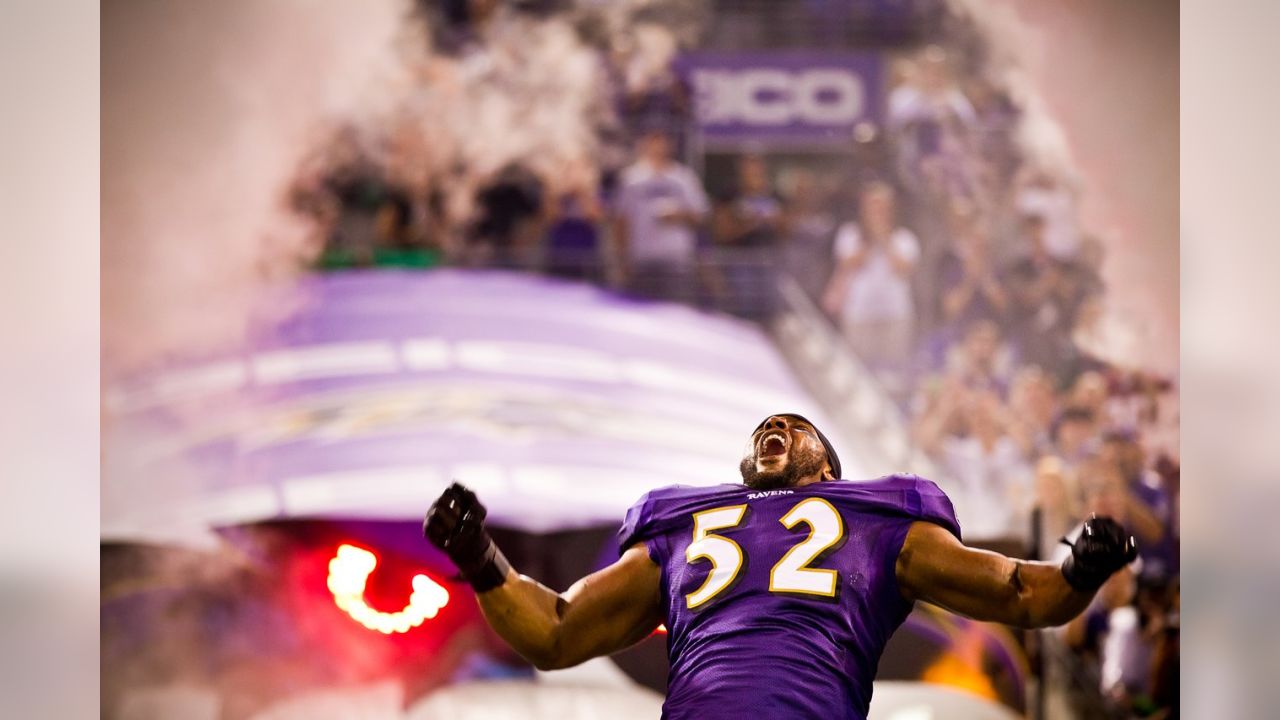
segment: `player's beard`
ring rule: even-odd
[[[756,468],[756,450],[749,451],[741,460],[739,468],[745,485],[754,489],[765,490],[792,487],[802,478],[821,472],[826,459],[823,453],[815,451],[801,452],[793,449],[787,462],[782,468],[775,470],[761,471]]]

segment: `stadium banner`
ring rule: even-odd
[[[697,52],[679,56],[675,66],[692,90],[697,124],[705,140],[732,142],[842,144],[848,141],[855,125],[865,121],[878,122],[882,114],[884,77],[882,58],[871,53],[791,52]]]

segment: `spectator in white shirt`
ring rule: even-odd
[[[911,279],[920,256],[920,243],[911,231],[896,223],[894,190],[883,182],[874,182],[865,188],[859,196],[859,222],[842,224],[837,233],[834,250],[837,266],[824,294],[823,305],[826,311],[836,317],[855,351],[872,369],[885,378],[900,376],[912,346],[915,312],[912,294]]]
[[[1081,239],[1077,223],[1077,211],[1075,194],[1045,171],[1033,171],[1020,183],[1015,202],[1018,211],[1025,215],[1033,215],[1044,219],[1044,243],[1049,255],[1060,261],[1073,260],[1080,249]]]
[[[692,170],[674,160],[672,141],[664,131],[650,131],[639,140],[639,160],[623,171],[616,200],[613,237],[622,282],[641,296],[683,300],[692,300],[698,229],[709,212],[709,202],[700,180]]]
[[[1032,490],[1028,482],[1030,472],[1021,447],[1013,437],[1012,418],[995,393],[989,390],[969,390],[959,378],[947,378],[937,400],[916,428],[921,446],[940,461],[943,474],[958,485],[961,512],[960,518],[967,532],[975,537],[1025,537],[1029,527],[1028,514],[1032,499]]]
[[[946,52],[936,46],[929,46],[909,69],[905,80],[891,91],[888,98],[888,125],[890,134],[895,138],[899,169],[904,182],[914,189],[934,188],[948,195],[972,195],[977,189],[977,172],[981,166],[973,138],[979,123],[977,113],[953,79]]]
[[[978,117],[974,107],[960,89],[951,76],[945,51],[936,46],[929,46],[911,68],[906,82],[901,83],[891,91],[888,100],[889,121],[891,126],[898,127],[923,121],[939,123],[955,122],[967,129],[977,123]]]

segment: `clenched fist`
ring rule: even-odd
[[[1138,553],[1135,540],[1120,524],[1108,517],[1093,516],[1085,522],[1080,537],[1071,545],[1072,553],[1062,564],[1062,573],[1070,585],[1078,591],[1093,592],[1102,586],[1111,575],[1136,559]]]
[[[510,565],[483,526],[487,511],[472,491],[455,482],[446,489],[429,510],[424,521],[423,532],[427,539],[447,554],[476,592],[484,592],[504,584]]]

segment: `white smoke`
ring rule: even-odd
[[[1068,179],[1077,176],[1076,164],[1063,127],[1050,111],[1030,69],[1042,62],[1042,33],[1019,16],[1016,7],[1011,3],[976,0],[948,0],[950,8],[957,16],[970,23],[981,38],[986,59],[983,72],[995,85],[1004,89],[1020,110],[1020,116],[1015,138],[1024,154],[1042,168],[1061,178]]]
[[[393,181],[415,189],[433,187],[443,193],[451,218],[467,217],[476,189],[505,166],[518,162],[543,177],[568,184],[590,182],[598,149],[597,127],[604,119],[604,79],[597,55],[580,41],[571,26],[565,21],[547,21],[504,10],[483,30],[482,44],[456,56],[430,53],[426,48],[409,54],[405,69],[415,72],[415,80],[398,84],[404,90],[392,119],[373,118],[361,131],[381,135],[391,133],[396,142],[381,144],[392,152],[373,160],[391,171]]]
[[[1107,252],[1103,273],[1109,290],[1097,335],[1110,337],[1096,349],[1120,364],[1176,372],[1178,352],[1178,229],[1177,136],[1178,98],[1177,7],[1157,0],[1116,3],[1105,0],[1084,0],[1070,4],[1013,2],[1009,0],[948,0],[951,10],[978,31],[986,61],[983,71],[1010,94],[1022,113],[1017,137],[1026,157],[1067,186],[1080,190],[1080,219],[1085,230],[1101,238]]]
[[[442,190],[451,219],[466,219],[476,188],[509,163],[522,163],[556,188],[593,187],[604,151],[598,137],[615,120],[601,59],[622,63],[627,86],[634,90],[663,75],[678,44],[694,41],[707,8],[704,0],[635,0],[581,3],[561,13],[540,17],[503,7],[476,28],[474,41],[461,53],[445,54],[432,47],[409,0],[279,0],[179,1],[110,3],[103,18],[103,282],[104,368],[108,373],[169,356],[213,350],[244,339],[259,291],[298,275],[319,250],[319,227],[288,207],[289,192],[321,178],[335,158],[334,129],[343,128],[351,151],[374,161],[391,181],[412,192]],[[292,310],[284,301],[256,321],[269,325]]]
[[[705,0],[624,0],[606,3],[583,2],[551,16],[537,16],[504,6],[470,27],[470,41],[445,53],[426,42],[404,47],[400,72],[384,84],[382,95],[396,106],[384,117],[366,117],[357,123],[368,147],[379,148],[372,161],[389,171],[391,181],[416,192],[432,189],[442,193],[449,216],[455,221],[469,217],[476,190],[504,168],[515,163],[531,171],[554,193],[595,187],[603,163],[617,157],[616,148],[606,147],[601,135],[617,129],[612,80],[605,69],[612,64],[621,73],[621,88],[634,93],[669,80],[670,64],[678,48],[696,39],[706,10]]]
[[[285,191],[298,163],[326,119],[350,111],[362,101],[369,76],[392,61],[391,44],[407,10],[399,0],[373,0],[356,4],[333,0],[231,1],[215,3],[182,1],[111,3],[103,9],[102,208],[103,340],[107,371],[176,352],[205,350],[239,340],[247,328],[252,298],[265,283],[296,273],[314,247],[309,227],[286,208]]]

